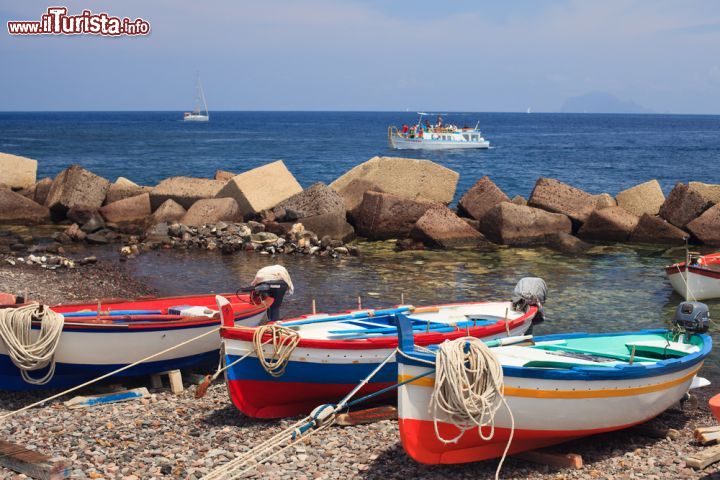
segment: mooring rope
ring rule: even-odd
[[[503,395],[503,376],[502,365],[492,351],[482,340],[472,337],[466,337],[440,343],[436,356],[435,369],[436,369],[435,382],[430,401],[430,410],[433,416],[435,433],[438,440],[445,444],[456,443],[469,430],[476,428],[481,439],[487,441],[493,438],[495,431],[495,415],[503,404],[510,415],[511,425],[509,438],[496,472],[495,479],[499,478],[499,473],[511,444],[514,433],[514,418]],[[442,436],[439,430],[439,421],[451,423],[461,431],[458,435],[449,439]],[[491,428],[487,436],[483,431],[483,426]]]
[[[254,350],[259,361],[268,374],[274,377],[279,377],[283,375],[287,366],[290,357],[300,341],[300,337],[298,332],[290,328],[281,325],[273,324],[262,325],[256,328],[253,337]],[[272,346],[272,352],[268,357],[265,354],[263,338],[266,333],[270,333]]]
[[[55,355],[64,325],[64,317],[60,314],[53,311],[48,306],[34,304],[16,308],[0,309],[0,338],[5,345],[9,356],[14,365],[19,368],[24,381],[33,385],[43,385],[47,383],[53,378],[55,371]],[[48,371],[40,378],[33,378],[29,372],[39,370],[49,366]],[[33,321],[40,322],[40,333],[34,334],[32,328]]]
[[[218,467],[205,476],[200,480],[229,480],[239,478],[254,469],[259,465],[280,454],[299,442],[334,424],[336,420],[336,413],[346,407],[351,398],[366,385],[394,356],[398,349],[393,349],[370,373],[337,404],[325,404],[315,408],[311,414],[295,423],[227,463]],[[363,398],[370,398],[375,394],[370,394]]]

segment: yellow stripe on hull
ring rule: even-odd
[[[658,384],[636,387],[609,389],[587,390],[539,390],[505,386],[504,389],[504,395],[515,397],[567,399],[596,398],[618,397],[638,395],[660,391],[679,385],[695,376],[702,366],[702,363],[695,369],[683,376],[669,381]],[[428,377],[424,377],[409,383],[409,385],[432,388],[435,383],[434,378]],[[408,375],[398,375],[398,382],[410,380],[414,376]]]

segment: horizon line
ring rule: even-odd
[[[685,113],[663,112],[572,112],[550,111],[534,111],[528,114],[525,110],[509,111],[461,111],[442,109],[449,114],[521,114],[528,115],[545,114],[568,115],[635,115],[658,116],[718,116],[720,113]],[[416,115],[416,111],[388,110],[294,110],[270,109],[262,110],[229,110],[222,109],[209,112],[222,113],[404,113]],[[188,110],[128,110],[0,110],[0,114],[45,113],[182,113]]]

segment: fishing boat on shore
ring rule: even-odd
[[[702,300],[720,298],[720,253],[704,255],[694,252],[687,252],[685,261],[673,264],[665,267],[665,273],[674,290],[686,300]]]
[[[698,302],[684,302],[678,307],[674,320],[675,330],[648,330],[626,333],[593,334],[577,333],[531,337],[507,338],[481,346],[466,338],[427,349],[417,349],[411,320],[400,317],[400,353],[398,357],[398,409],[400,436],[405,451],[416,461],[427,464],[450,464],[485,460],[559,443],[585,436],[622,429],[644,422],[658,415],[683,398],[691,387],[708,385],[708,381],[696,377],[712,346],[711,336],[706,335],[709,319],[708,307]],[[463,378],[468,380],[461,391],[453,387]]]
[[[209,114],[205,97],[201,82],[198,74],[196,82],[196,97],[193,112],[184,112],[183,120],[187,122],[209,122]]]
[[[229,307],[226,322],[235,326],[252,327],[277,316],[287,285],[283,280],[259,281],[246,293],[199,295],[128,300],[106,300],[98,303],[70,304],[49,307],[32,304],[10,306],[0,309],[0,390],[30,390],[72,387],[148,358],[150,359],[118,373],[117,377],[132,377],[216,363],[218,359],[220,316],[218,302]],[[37,361],[37,357],[44,357],[45,361]],[[261,277],[262,268],[255,278]]]
[[[419,346],[427,346],[466,336],[490,339],[523,334],[531,329],[534,320],[540,322],[542,305],[546,296],[545,283],[540,279],[522,279],[516,288],[512,302],[470,302],[421,307],[404,305],[384,310],[355,310],[333,315],[319,314],[285,320],[254,329],[233,328],[229,320],[221,331],[225,377],[231,399],[237,408],[247,416],[261,418],[280,418],[308,413],[319,404],[337,402],[371,372],[378,369],[377,374],[359,391],[365,394],[376,392],[395,383],[397,370],[394,354],[398,345],[396,318],[399,313],[407,314]]]
[[[404,125],[399,128],[395,126],[388,127],[388,138],[389,146],[394,149],[417,149],[434,150],[457,149],[486,149],[490,147],[490,142],[484,139],[479,128],[479,122],[473,127],[465,126],[461,127],[451,124],[444,125],[442,115],[438,115],[436,124],[432,125],[426,120],[423,124],[423,118],[429,114],[422,112],[418,112],[419,116],[417,123],[413,126]]]

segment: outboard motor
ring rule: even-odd
[[[683,333],[694,334],[702,334],[708,332],[710,319],[709,310],[706,304],[700,302],[686,301],[680,303],[676,310],[675,315],[672,320],[675,327]]]
[[[512,297],[512,301],[513,309],[517,311],[527,311],[529,306],[537,306],[538,312],[532,322],[534,324],[542,323],[544,319],[543,303],[544,305],[547,295],[547,287],[545,281],[538,277],[525,277],[518,282],[514,290]]]
[[[261,268],[256,274],[255,278],[252,283],[253,291],[263,299],[271,296],[274,300],[271,306],[267,311],[268,321],[275,321],[280,319],[280,310],[285,294],[292,294],[294,290],[291,278],[287,270],[282,265],[275,265]]]

